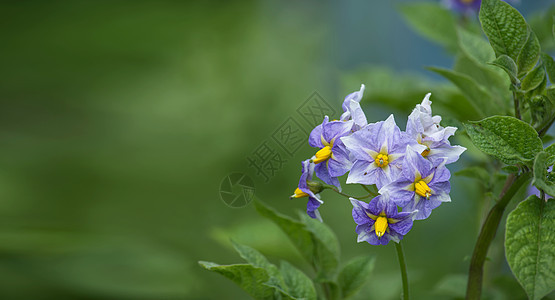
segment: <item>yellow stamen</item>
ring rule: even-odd
[[[375,226],[375,232],[379,239],[380,238],[385,234],[385,233],[388,227],[388,222],[386,217],[384,216],[380,216],[376,219]]]
[[[301,190],[301,189],[297,187],[293,194],[292,198],[295,198],[308,197],[309,195]]]
[[[383,168],[383,167],[387,166],[389,162],[389,158],[387,154],[378,154],[375,159],[375,162],[378,166]]]
[[[420,195],[420,196],[428,198],[432,195],[431,190],[425,181],[421,180],[415,183],[415,190],[416,194]]]
[[[318,151],[316,152],[315,156],[316,158],[312,161],[316,164],[323,162],[330,158],[332,154],[331,147],[329,146],[325,146]]]
[[[425,157],[428,155],[429,155],[430,151],[430,148],[428,148],[423,151],[421,153],[422,156]]]
[[[465,4],[469,4],[474,2],[476,0],[461,0],[461,2],[463,2]]]

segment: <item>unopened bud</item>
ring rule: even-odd
[[[317,194],[321,192],[324,188],[323,184],[317,181],[307,181],[307,185],[310,190],[311,191],[315,194]]]

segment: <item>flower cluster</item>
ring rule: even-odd
[[[455,162],[466,149],[457,145],[451,145],[449,139],[458,128],[440,126],[441,117],[432,115],[430,94],[427,94],[421,103],[417,105],[408,118],[406,130],[402,131],[396,124],[393,114],[384,121],[369,124],[360,104],[365,88],[363,84],[360,90],[350,94],[345,99],[342,106],[344,112],[338,120],[330,121],[326,115],[323,123],[314,128],[309,137],[309,145],[318,149],[313,157],[302,162],[302,174],[297,188],[291,198],[308,197],[307,214],[313,218],[321,220],[318,209],[323,202],[318,194],[327,187],[341,193],[341,187],[338,177],[348,173],[346,184],[376,185],[379,194],[368,203],[350,197],[353,208],[352,214],[357,226],[358,242],[365,241],[373,245],[386,244],[391,240],[399,242],[412,227],[414,220],[422,220],[428,218],[433,210],[443,202],[450,202],[450,173],[446,165]],[[326,185],[313,180],[314,172]]]

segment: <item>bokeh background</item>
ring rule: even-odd
[[[219,197],[220,182],[233,171],[248,174],[254,181],[257,198],[291,216],[304,209],[305,199],[288,200],[298,181],[300,162],[315,152],[305,143],[267,181],[248,165],[247,158],[289,118],[299,118],[297,108],[315,91],[339,112],[343,97],[365,83],[368,89],[362,104],[370,121],[383,120],[392,112],[402,129],[412,108],[430,90],[436,111],[444,114],[444,121],[457,124],[466,112],[454,116],[442,101],[444,95],[457,93],[455,89],[423,67],[431,65],[449,67],[454,63],[452,55],[413,32],[397,11],[400,1],[250,1],[0,1],[0,240],[0,299],[243,299],[249,296],[227,279],[199,267],[198,259],[227,264],[242,261],[231,247],[230,238],[260,250],[274,262],[285,258],[311,274],[294,248],[274,224],[258,216],[252,205],[240,209],[227,207]],[[428,221],[418,222],[404,242],[414,299],[449,299],[453,293],[464,291],[464,276],[484,211],[491,203],[475,180],[453,175],[452,203],[440,206]],[[374,253],[378,259],[373,276],[358,298],[397,299],[401,286],[394,246],[376,247],[357,243],[348,200],[327,192],[323,196],[326,202],[320,211],[325,221],[339,237],[344,261],[359,254]],[[505,263],[502,245],[503,235],[498,233],[487,268],[488,297],[495,299],[520,299],[525,296]],[[453,172],[486,161],[462,136],[454,140],[470,149],[460,162],[451,166]],[[528,18],[548,8],[549,0],[523,1],[515,6]],[[357,186],[345,188],[354,194],[363,193]]]

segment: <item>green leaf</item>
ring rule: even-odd
[[[244,290],[255,299],[274,299],[275,288],[265,284],[270,278],[266,270],[254,266],[249,264],[221,265],[211,262],[199,261],[199,263],[203,268],[220,274],[231,280]]]
[[[518,71],[517,66],[513,59],[506,55],[500,55],[499,57],[492,62],[490,64],[498,67],[502,69],[508,74],[511,81],[514,84],[520,83],[520,80],[518,79],[517,72]]]
[[[457,176],[462,176],[477,180],[485,186],[488,186],[491,180],[491,173],[486,170],[485,168],[476,166],[471,166],[473,167],[468,167],[459,171],[458,171],[454,174]]]
[[[315,300],[317,297],[315,288],[311,279],[304,274],[304,273],[285,261],[282,260],[280,270],[285,282],[285,292],[293,298],[298,299],[302,299]]]
[[[548,157],[546,161],[546,165],[549,166],[553,166],[555,163],[555,144],[553,144],[543,150],[548,154]]]
[[[541,56],[542,60],[544,64],[551,83],[555,83],[555,63],[552,57],[549,55],[545,53],[542,53]]]
[[[502,170],[508,173],[517,174],[519,172],[519,168],[516,166],[505,166],[501,168],[503,169]]]
[[[316,224],[317,221],[311,219],[312,222],[300,222],[292,219],[275,211],[259,201],[255,201],[255,206],[258,212],[263,216],[271,220],[283,230],[308,263],[317,267],[318,276],[326,278],[332,278],[336,271],[339,259],[339,248],[337,240],[333,233],[324,223]]]
[[[476,117],[480,118],[488,115],[492,115],[498,113],[505,113],[494,102],[490,94],[472,78],[466,75],[447,69],[432,67],[427,68],[441,75],[455,84],[476,110],[480,114]]]
[[[551,200],[546,203],[533,194],[527,199],[519,204],[516,209],[509,214],[507,220],[505,242],[505,248],[507,260],[513,273],[528,295],[530,299],[540,299],[552,291],[555,287],[555,201]]]
[[[458,45],[461,50],[471,59],[478,63],[484,64],[491,61],[495,59],[495,54],[487,41],[480,35],[476,34],[464,29],[459,27],[457,28],[458,40]]]
[[[456,22],[451,12],[437,3],[423,2],[419,3],[404,4],[400,6],[400,11],[403,15],[405,19],[413,29],[423,36],[451,50],[456,49],[457,43]]]
[[[320,259],[319,264],[322,268],[330,273],[335,272],[339,264],[340,252],[340,247],[336,236],[330,228],[326,224],[311,218],[302,212],[301,219],[306,226],[306,227],[312,234],[315,238],[315,253],[314,255]]]
[[[536,89],[545,79],[545,73],[543,65],[543,63],[541,63],[537,66],[530,72],[528,74],[522,81],[521,85],[521,89],[525,91],[530,91]]]
[[[532,184],[546,193],[552,196],[555,196],[555,185],[548,177],[548,173],[547,171],[550,154],[546,152],[540,152],[536,157],[534,164],[534,178]],[[551,149],[548,151],[552,151]]]
[[[500,0],[482,0],[481,7],[479,13],[479,18],[484,32],[488,38],[491,45],[497,56],[506,55],[517,61],[519,55],[528,38],[529,30],[525,20],[519,12],[508,4]]]
[[[511,165],[518,163],[530,164],[534,159],[536,154],[544,149],[541,140],[533,127],[526,123],[513,117],[507,116],[494,116],[482,120],[465,124],[467,132],[475,146],[483,152],[493,156],[505,163]]]
[[[255,267],[263,268],[267,271],[270,276],[275,277],[279,279],[282,278],[277,267],[269,262],[265,256],[255,249],[248,246],[239,244],[232,240],[232,243],[237,252],[239,253],[242,258]]]
[[[436,285],[434,289],[434,294],[436,294],[449,297],[449,299],[464,299],[466,290],[467,280],[468,275],[462,274],[449,274],[442,278]]]
[[[546,148],[543,150],[550,155],[550,156],[555,155],[555,143],[553,144],[552,144]]]
[[[521,78],[531,70],[536,64],[540,56],[541,50],[539,41],[534,33],[530,29],[530,33],[527,41],[520,53],[517,60],[518,66],[518,77]]]
[[[348,298],[356,294],[368,280],[373,269],[375,265],[375,256],[360,256],[362,257],[357,257],[349,261],[341,270],[338,276],[338,282],[343,298]]]

